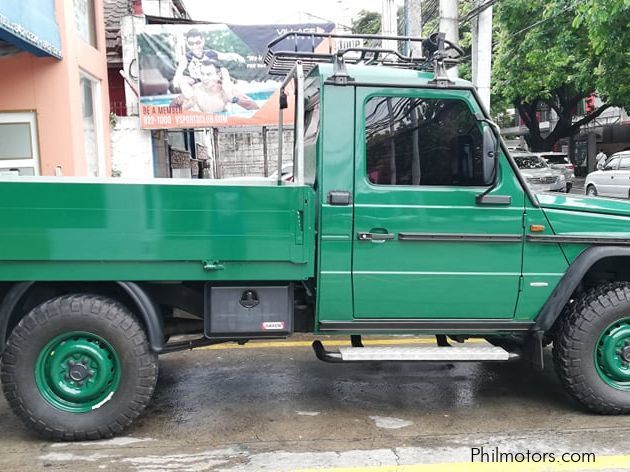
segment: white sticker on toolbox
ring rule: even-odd
[[[275,322],[263,322],[262,325],[262,329],[263,331],[270,330],[283,330],[285,327],[285,323],[282,321],[279,321]]]

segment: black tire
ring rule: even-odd
[[[630,282],[617,282],[599,286],[584,293],[566,312],[566,316],[559,321],[553,345],[553,355],[556,372],[562,384],[571,396],[591,411],[602,414],[619,414],[630,413],[630,390],[616,388],[608,384],[599,374],[596,367],[595,350],[601,335],[618,320],[627,319],[630,315]]]
[[[597,196],[598,194],[596,187],[593,185],[588,185],[586,189],[586,195],[591,196]]]
[[[151,351],[142,327],[131,312],[119,302],[102,296],[77,294],[55,298],[37,307],[24,317],[10,335],[2,358],[1,377],[4,393],[9,405],[25,424],[47,439],[72,441],[79,440],[109,438],[121,432],[139,416],[151,399],[156,384],[158,371],[157,354]],[[119,359],[120,372],[116,390],[99,406],[93,406],[90,411],[80,413],[65,411],[55,406],[43,397],[36,380],[35,370],[41,355],[52,340],[71,332],[86,332],[106,341]]]

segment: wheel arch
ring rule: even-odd
[[[630,280],[630,247],[618,246],[591,246],[578,255],[559,282],[539,312],[535,320],[534,331],[548,332],[560,316],[564,308],[570,301],[573,295],[581,289],[584,285],[589,286],[604,282]]]
[[[79,283],[67,282],[61,282],[57,283],[28,281],[15,283],[9,288],[0,304],[0,354],[4,351],[10,331],[25,314],[24,308],[30,294],[39,288],[43,288],[71,291],[102,294],[109,296],[127,305],[138,317],[145,330],[151,349],[155,352],[161,352],[164,346],[163,321],[159,306],[154,302],[147,290],[137,283],[124,281],[98,282],[83,282]]]

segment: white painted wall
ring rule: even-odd
[[[171,0],[143,0],[142,3],[143,12],[147,15],[166,17],[173,17],[173,8]]]
[[[137,116],[117,117],[117,122],[115,127],[111,133],[112,155],[112,169],[119,172],[121,178],[153,178],[154,174],[153,165],[152,147],[151,134],[149,130],[140,129],[139,124],[139,119]]]

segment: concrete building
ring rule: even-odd
[[[28,175],[61,175],[105,177],[111,174],[109,107],[103,9],[103,0],[18,0],[0,2],[0,100],[0,173]]]

